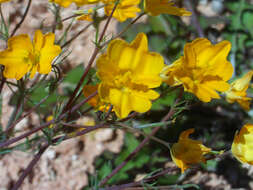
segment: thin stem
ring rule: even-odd
[[[2,73],[2,79],[0,85],[0,95],[1,93],[3,88],[6,81],[6,79],[3,75],[3,71],[1,71]]]
[[[124,128],[129,129],[129,130],[134,132],[137,133],[138,133],[144,136],[145,137],[149,137],[150,139],[163,145],[167,148],[170,148],[170,144],[154,136],[152,136],[143,132],[140,130],[136,129],[132,127],[130,127],[126,125],[121,123],[118,123],[116,124]]]
[[[4,133],[8,133],[8,131],[10,131],[12,129],[21,121],[26,117],[29,115],[35,110],[44,102],[48,99],[49,95],[44,98],[37,104],[33,107],[24,115],[9,126],[9,128],[7,128],[4,132]]]
[[[128,120],[133,118],[139,114],[136,112],[134,112],[132,113],[127,117],[119,120],[116,122],[124,122]]]
[[[23,80],[24,79],[22,79],[18,81],[19,83],[19,90],[18,90],[20,93],[18,97],[17,104],[15,105],[17,105],[13,111],[9,119],[6,129],[8,129],[11,125],[18,117],[20,115],[18,115],[22,109],[22,108],[24,104],[25,88],[25,84]]]
[[[26,8],[25,12],[20,21],[16,26],[10,36],[11,36],[11,37],[15,35],[16,32],[20,27],[24,21],[27,15],[31,5],[32,1],[33,0],[29,0],[28,3],[27,7]]]
[[[103,47],[109,43],[111,41],[117,38],[122,36],[129,28],[143,16],[147,13],[142,13],[139,15],[130,23],[119,33],[114,37],[103,44],[102,47]]]
[[[90,23],[82,29],[74,36],[69,40],[62,45],[61,48],[63,48],[67,46],[68,45],[73,41],[85,31],[94,23],[92,22]]]
[[[161,127],[157,127],[153,129],[149,136],[148,136],[138,145],[134,151],[130,153],[126,159],[119,165],[107,176],[100,182],[99,186],[101,186],[105,185],[108,181],[110,179],[115,175],[117,174],[119,170],[121,170],[128,162],[129,161],[141,150],[150,139],[150,136],[154,136]],[[171,117],[173,116],[175,110],[174,106],[172,107],[171,107],[169,112],[168,113],[161,121],[161,122],[165,122],[166,121]],[[177,105],[181,98],[183,93],[183,92],[182,88],[181,91],[178,97],[174,103],[174,105]]]
[[[104,122],[97,125],[93,126],[90,126],[82,130],[75,133],[76,134],[71,133],[66,135],[64,135],[57,137],[52,140],[52,144],[57,143],[70,139],[80,136],[81,136],[88,133],[98,129],[101,128],[102,128],[106,127],[106,123]]]
[[[109,116],[113,109],[113,107],[114,106],[110,105],[109,109],[106,113],[104,119],[105,120],[107,120]]]
[[[54,6],[54,7],[56,11],[54,15],[55,15],[54,23],[52,27],[52,31],[54,34],[57,26],[58,20],[60,16],[59,14],[60,12],[60,7],[58,6]]]
[[[6,22],[4,18],[4,16],[2,10],[2,6],[0,3],[0,11],[1,19],[4,25],[5,31],[6,32],[8,31],[7,28],[8,30]],[[5,37],[9,38],[8,37],[8,33],[7,33],[7,37],[5,33]]]
[[[2,148],[14,143],[35,133],[48,126],[57,122],[58,121],[60,121],[68,115],[68,114],[73,112],[77,110],[85,103],[98,94],[96,92],[92,94],[75,106],[70,110],[60,115],[58,119],[54,119],[43,124],[38,127],[31,130],[17,137],[15,137],[0,144],[0,148]]]
[[[13,190],[17,190],[22,184],[24,180],[29,174],[32,170],[36,163],[38,162],[42,155],[49,146],[49,145],[47,142],[39,151],[35,156],[33,160],[30,162],[28,166],[19,178],[17,182],[15,183],[13,188],[11,189]],[[74,135],[66,135],[58,137],[52,140],[52,143],[58,143],[58,141],[64,141],[75,137],[84,135],[85,134],[95,130],[99,128],[101,128],[105,126],[105,123],[102,123],[95,126],[89,127],[83,130],[78,132]]]
[[[95,127],[93,126],[88,126],[82,125],[74,124],[62,122],[60,124],[64,125],[65,126],[76,128],[86,128]]]
[[[14,185],[11,190],[15,190],[19,189],[19,188],[22,184],[24,180],[31,172],[33,168],[39,160],[40,159],[42,155],[46,150],[49,146],[49,144],[45,144],[39,151],[35,156],[32,161],[31,161],[27,167],[23,172],[22,174]]]
[[[192,23],[193,25],[196,29],[199,37],[204,37],[204,33],[202,28],[201,27],[195,12],[192,6],[192,1],[190,0],[185,0],[184,2],[187,8],[192,14],[191,19],[192,17]]]
[[[139,181],[126,184],[118,185],[119,186],[108,187],[104,189],[106,190],[120,190],[127,189],[131,187],[134,187],[142,185],[145,183],[153,181],[159,177],[165,175],[174,171],[177,171],[178,169],[177,167],[173,167],[171,168],[167,168],[160,172],[150,177],[146,178],[143,179]]]
[[[4,66],[1,66],[1,71],[2,77],[0,85],[0,94],[1,94],[3,87],[6,81],[6,79],[3,74],[3,72]],[[5,31],[6,32],[7,28],[7,26],[3,15],[2,8],[2,7],[0,3],[0,13],[1,19],[4,25]],[[8,39],[8,32],[6,37],[6,33],[5,32],[4,37],[6,38],[7,37]]]

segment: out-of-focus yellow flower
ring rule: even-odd
[[[139,2],[140,4],[140,0],[121,0],[118,4],[112,16],[118,20],[118,21],[123,22],[127,19],[136,17],[136,13],[141,11],[138,7]],[[115,3],[118,0],[104,0],[102,1],[106,4],[104,8],[105,12],[106,15],[109,16],[114,7]]]
[[[90,22],[93,21],[92,15],[93,11],[93,9],[89,9],[87,12],[82,14],[81,16],[77,17],[77,20],[90,21]]]
[[[242,107],[243,109],[248,110],[250,109],[250,104],[251,98],[249,97],[245,97],[247,96],[247,92],[246,92],[249,86],[249,84],[251,80],[253,74],[253,70],[251,71],[250,71],[241,78],[236,80],[232,83],[230,88],[229,90],[225,92],[226,98],[226,100],[230,103],[238,102]]]
[[[227,59],[228,54],[231,48],[231,43],[227,41],[223,41],[213,46],[210,41],[204,38],[197,38],[193,42],[185,44],[184,51],[184,56],[182,56],[171,65],[164,68],[161,74],[161,76],[166,83],[172,86],[183,85],[185,90],[194,94],[203,102],[209,102],[213,98],[220,98],[219,94],[215,91],[225,92],[231,87],[227,82],[231,77],[233,72],[233,68],[231,63]]]
[[[75,137],[77,134],[79,132],[89,127],[95,126],[96,124],[95,120],[91,117],[82,117],[80,118],[76,121],[77,126],[78,125],[81,125],[85,127],[83,128],[78,128],[73,132],[68,133],[67,136],[73,138],[71,137]],[[85,135],[80,137],[81,139],[85,138]],[[91,133],[91,134],[95,132],[96,131],[92,132]]]
[[[101,0],[50,0],[48,1],[53,2],[61,6],[67,8],[65,7],[69,7],[71,3],[74,3],[78,6],[86,5],[87,4],[92,4],[97,3]]]
[[[6,2],[11,0],[0,0],[0,3]]]
[[[72,0],[78,5],[76,6],[80,6],[90,4],[94,4],[99,2],[100,1],[102,0]]]
[[[191,14],[192,13],[188,11],[183,8],[179,8],[174,6],[174,3],[170,0],[144,0],[144,10],[148,13],[153,16],[156,16],[162,14],[167,14],[179,16],[190,16]]]
[[[88,105],[89,104],[96,109],[102,111],[108,111],[110,107],[109,105],[108,105],[104,102],[102,100],[99,96],[100,95],[97,95],[95,96],[88,101]],[[83,93],[85,97],[87,97],[94,93],[98,90],[98,85],[85,85],[83,88]]]
[[[52,119],[53,121],[53,115],[49,115],[46,119],[47,122],[51,121]],[[54,125],[52,124],[48,126],[50,127],[48,128],[53,128]]]
[[[107,103],[112,104],[115,112],[118,117],[123,118],[127,116],[132,111],[136,111],[142,113],[148,111],[151,107],[151,101],[159,97],[158,93],[150,89],[160,86],[161,82],[162,82],[159,74],[164,66],[163,58],[160,54],[148,51],[148,43],[146,35],[143,33],[139,33],[135,39],[129,44],[123,40],[117,39],[111,41],[108,47],[107,53],[101,55],[97,61],[97,74],[101,81],[98,90],[99,96]]]
[[[244,163],[247,163],[253,165],[253,125],[251,124],[245,124],[241,129],[239,133],[236,133],[234,139],[231,150],[233,155],[240,161]]]
[[[53,60],[61,51],[60,46],[54,44],[55,36],[52,32],[45,35],[43,35],[41,31],[37,30],[34,37],[33,42],[29,39],[29,36],[25,34],[12,37],[8,41],[8,48],[5,50],[0,52],[0,64],[5,65],[4,72],[4,76],[7,78],[14,78],[18,80],[22,78],[26,73],[30,72],[30,78],[32,78],[37,71],[42,74],[48,74],[51,70],[51,64]]]
[[[201,141],[193,140],[189,138],[189,135],[194,132],[194,129],[188,129],[180,134],[179,141],[172,146],[171,151],[171,156],[174,163],[180,168],[182,173],[193,164],[197,164],[201,162],[206,162],[204,155],[210,152],[212,150],[203,145]]]
[[[49,0],[49,1],[57,4],[61,6],[66,8],[66,7],[70,6],[71,3],[73,3],[73,0]]]

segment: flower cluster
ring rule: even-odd
[[[100,2],[104,3],[104,12],[108,17],[111,13],[116,3],[117,3],[116,8],[112,16],[118,20],[118,21],[123,22],[127,19],[136,17],[136,14],[142,10],[137,6],[140,4],[141,0],[50,0],[50,1],[58,4],[61,6],[66,7],[70,6],[71,3],[75,3],[78,7],[79,6],[90,4],[94,4]],[[144,11],[150,15],[152,16],[156,16],[160,14],[168,14],[180,16],[190,16],[191,12],[188,11],[183,8],[179,8],[174,6],[174,3],[169,0],[145,0],[144,3]],[[83,17],[81,17],[81,20],[85,20],[90,21],[92,20],[90,14],[93,12],[89,11],[89,14],[85,13]]]
[[[220,93],[224,95],[227,102],[232,103],[237,102],[244,110],[249,110],[251,98],[247,96],[247,91],[253,74],[253,70],[246,73],[243,77],[236,80],[231,83],[230,80],[234,71],[232,64],[228,61],[228,57],[231,47],[231,43],[225,40],[213,45],[207,38],[198,38],[186,44],[184,48],[184,55],[169,65],[165,65],[162,55],[155,52],[150,52],[148,46],[148,37],[143,33],[139,33],[133,41],[129,43],[121,39],[112,39],[109,44],[106,51],[99,56],[96,61],[96,75],[100,81],[95,85],[84,85],[83,89],[83,93],[86,98],[98,91],[97,95],[89,99],[88,103],[96,109],[103,112],[111,110],[120,118],[126,118],[132,110],[141,114],[150,110],[153,102],[161,95],[153,89],[160,87],[163,82],[172,87],[178,86],[182,86],[185,91],[194,94],[201,102],[209,102],[213,99],[217,99],[221,98]],[[55,44],[55,35],[52,33],[43,34],[40,30],[36,30],[32,41],[27,34],[18,35],[8,39],[7,49],[0,51],[0,64],[4,66],[3,74],[5,78],[19,80],[28,73],[32,79],[37,71],[42,74],[48,74],[51,70],[53,61],[61,52],[61,47]],[[55,3],[63,7],[68,7],[73,3],[78,6],[90,4],[96,4],[103,5],[83,11],[78,10],[74,16],[79,20],[93,21],[96,15],[96,10],[102,8],[107,16],[111,16],[121,22],[123,22],[130,18],[134,18],[142,11],[139,6],[142,0],[49,0],[50,2]],[[213,153],[211,148],[204,146],[201,141],[189,139],[189,135],[193,133],[195,129],[188,129],[180,134],[178,142],[173,144],[170,151],[172,159],[177,166],[181,169],[182,173],[193,165],[205,162],[208,154]],[[253,164],[253,124],[247,124],[235,135],[231,150],[233,155],[240,161],[244,163]],[[147,14],[150,16],[157,16],[161,14],[167,14],[179,16],[190,16],[192,13],[183,8],[176,7],[172,0],[143,0],[143,14]],[[75,92],[67,106],[79,98],[75,97]],[[103,46],[99,40],[97,50]],[[52,120],[54,116],[49,116],[46,121]],[[0,3],[6,2],[11,0],[0,0]],[[79,88],[74,91],[78,93]],[[83,81],[80,80],[80,87]],[[53,128],[53,124],[48,127]],[[86,125],[94,125],[95,123]]]

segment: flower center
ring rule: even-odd
[[[148,91],[148,87],[145,85],[141,84],[137,84],[133,82],[132,77],[133,75],[131,71],[121,71],[115,78],[113,82],[114,83],[113,86],[121,90],[122,91],[128,91],[129,89],[134,90],[140,91],[144,91],[144,92]]]
[[[115,78],[114,83],[116,87],[117,88],[123,90],[124,90],[128,87],[130,87],[131,81],[131,77],[130,79],[131,73],[131,71],[126,71],[122,72],[118,75]]]

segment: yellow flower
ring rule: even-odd
[[[241,78],[236,80],[232,83],[230,88],[229,90],[225,92],[226,96],[226,100],[230,103],[238,102],[245,110],[249,110],[250,108],[250,104],[251,98],[247,97],[247,92],[246,92],[249,86],[249,84],[251,80],[253,74],[253,70],[251,71],[250,71]]]
[[[100,1],[98,0],[50,0],[48,1],[56,3],[63,7],[65,7],[65,8],[70,6],[71,3],[76,3],[77,6],[80,6],[88,4],[98,3]]]
[[[231,77],[233,72],[233,68],[231,63],[227,60],[227,56],[231,48],[231,44],[227,41],[223,41],[213,46],[210,41],[204,38],[197,38],[193,42],[185,44],[184,51],[184,56],[182,56],[171,65],[164,68],[161,74],[161,76],[166,83],[173,86],[179,85],[183,85],[185,90],[194,94],[203,102],[209,102],[213,98],[220,98],[219,94],[215,91],[225,92],[231,87],[227,82]]]
[[[113,17],[117,19],[118,21],[123,22],[127,19],[136,17],[136,13],[141,11],[138,7],[139,2],[140,4],[140,0],[121,0],[117,6],[116,9],[113,14]],[[109,16],[114,7],[116,0],[104,0],[102,1],[106,4],[104,8],[105,12],[106,15]]]
[[[51,2],[58,4],[63,7],[65,7],[65,8],[70,6],[71,3],[73,3],[73,0],[48,0]]]
[[[93,9],[89,9],[87,12],[82,14],[81,16],[77,17],[77,21],[78,20],[91,21],[89,22],[93,21],[92,15],[93,11]]]
[[[118,117],[123,118],[127,116],[132,111],[136,111],[142,113],[148,111],[151,107],[151,101],[159,97],[159,94],[151,89],[160,86],[161,80],[159,74],[164,66],[163,58],[160,54],[148,51],[148,43],[146,35],[143,33],[139,33],[135,39],[129,44],[122,40],[118,39],[111,41],[108,47],[107,53],[101,55],[97,61],[97,74],[101,81],[98,90],[99,96],[107,103],[112,104],[115,112]]]
[[[197,164],[201,162],[206,162],[204,155],[210,152],[212,150],[203,145],[201,141],[193,140],[189,138],[188,138],[190,134],[194,132],[194,129],[188,129],[180,134],[179,141],[172,146],[171,151],[171,156],[174,163],[180,168],[182,173],[193,164]]]
[[[173,6],[175,4],[170,0],[144,0],[144,10],[148,13],[153,16],[156,16],[162,14],[169,14],[179,16],[190,16],[191,14],[192,13],[188,11],[183,8],[180,8]]]
[[[103,100],[97,95],[95,96],[88,101],[88,105],[89,104],[96,109],[102,111],[108,111],[110,107],[108,104],[107,106],[105,102],[103,102]],[[98,90],[98,85],[85,85],[83,88],[83,94],[86,98],[87,97],[94,93]]]
[[[253,165],[253,125],[251,124],[245,124],[241,129],[239,133],[236,133],[234,139],[231,150],[233,155],[240,161],[244,163],[247,163]]]
[[[80,6],[90,4],[94,4],[99,2],[101,0],[72,0],[78,5],[76,6]]]
[[[48,122],[54,119],[53,116],[54,115],[49,115],[46,119],[47,123]],[[54,125],[52,123],[50,126],[49,124],[49,128],[53,128]]]
[[[53,60],[61,51],[60,46],[54,44],[55,35],[53,33],[49,33],[44,36],[41,31],[37,30],[34,37],[33,42],[29,39],[29,36],[25,34],[12,37],[8,41],[8,48],[5,50],[0,52],[0,64],[5,65],[4,72],[4,76],[7,78],[14,78],[18,80],[22,78],[26,73],[30,72],[30,78],[32,78],[37,71],[42,74],[48,74],[51,70],[51,64]]]

